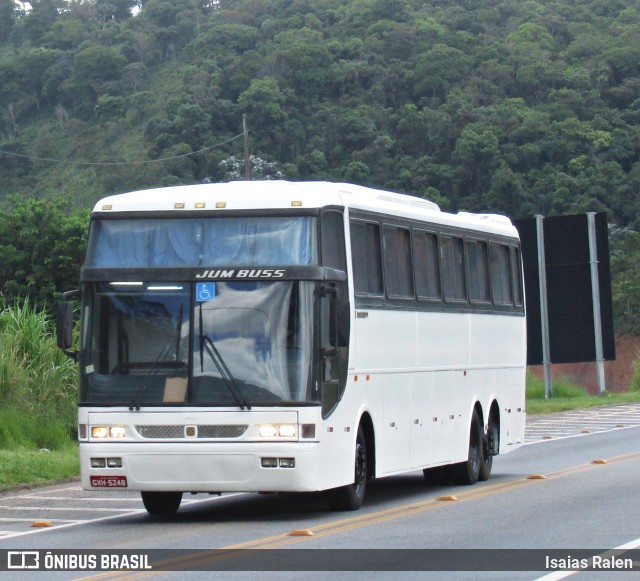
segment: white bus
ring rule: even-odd
[[[79,438],[82,486],[87,490],[140,490],[148,513],[165,515],[177,512],[183,493],[243,491],[325,491],[334,510],[356,510],[363,501],[367,480],[417,470],[464,484],[489,477],[493,456],[517,447],[523,441],[525,418],[526,339],[521,260],[517,231],[505,216],[443,213],[435,204],[419,198],[347,184],[268,181],[179,186],[116,195],[99,201],[93,210],[86,262],[81,274],[81,324],[79,352],[69,352],[72,306],[79,291],[67,292],[58,312],[59,345],[79,360]]]

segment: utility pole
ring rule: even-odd
[[[248,127],[247,116],[245,112],[242,117],[243,123],[244,152],[244,158],[245,180],[252,181],[251,170],[251,165],[249,153],[249,146],[248,142],[249,132]]]

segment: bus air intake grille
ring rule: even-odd
[[[134,427],[142,438],[159,440],[170,439],[183,439],[187,438],[184,425],[139,425]],[[197,438],[202,439],[219,439],[240,438],[246,431],[249,425],[197,425]]]

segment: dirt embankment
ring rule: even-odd
[[[607,391],[616,392],[628,391],[632,374],[633,361],[640,356],[640,336],[624,335],[616,338],[616,361],[605,361],[605,386]],[[552,364],[552,374],[554,378],[562,376],[570,379],[573,383],[585,387],[590,394],[598,394],[598,387],[595,362],[587,363],[559,364]],[[543,366],[532,366],[531,370],[539,377],[543,377]]]

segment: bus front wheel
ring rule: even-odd
[[[143,503],[148,513],[154,516],[161,516],[165,517],[174,515],[177,511],[180,505],[182,498],[182,492],[157,492],[147,491],[141,493]]]
[[[356,440],[355,457],[354,480],[353,484],[348,485],[329,490],[328,493],[329,504],[333,510],[346,511],[353,511],[359,509],[363,502],[366,486],[368,465],[366,440],[363,428],[359,426]]]

